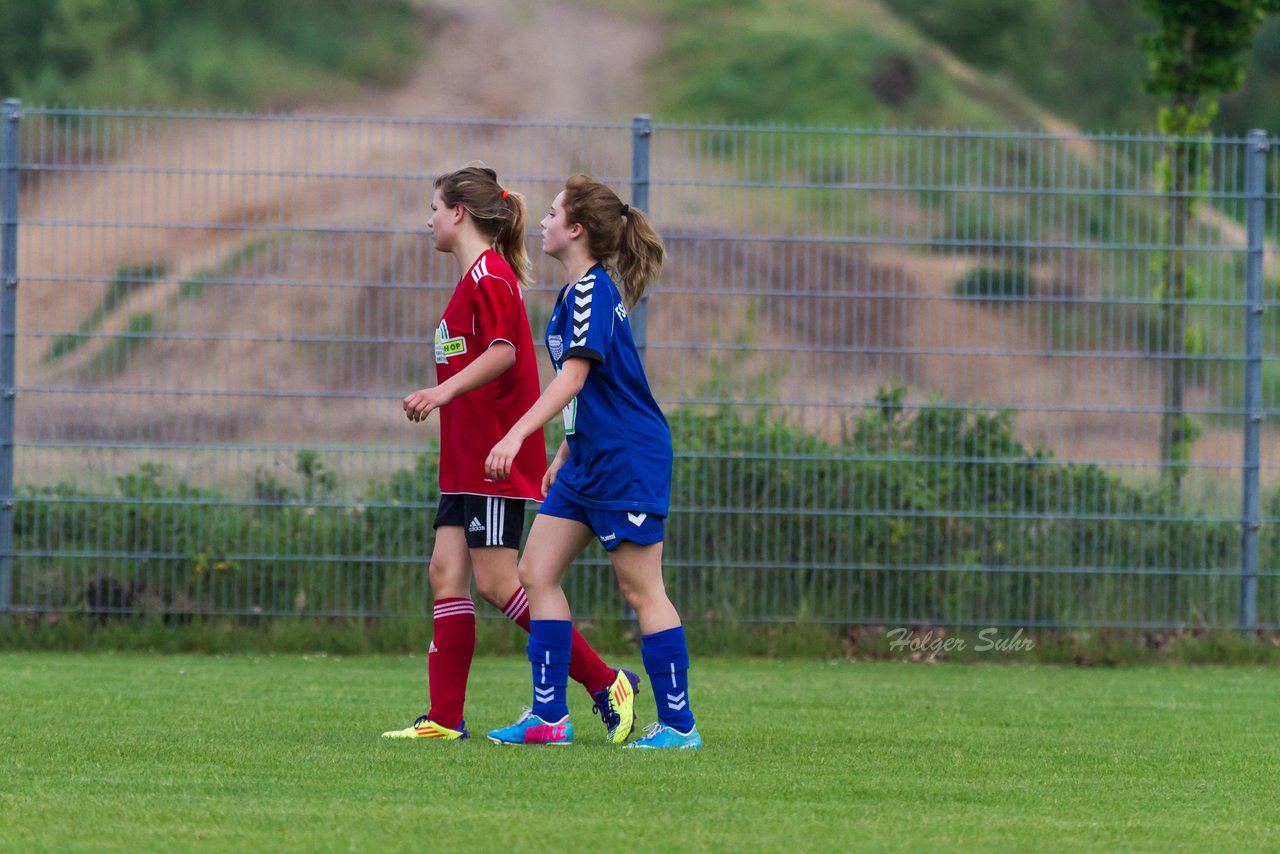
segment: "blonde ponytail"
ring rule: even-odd
[[[661,239],[649,223],[643,212],[624,204],[610,187],[586,175],[578,174],[566,179],[563,203],[567,222],[581,224],[586,232],[588,249],[592,256],[611,269],[628,309],[639,302],[649,284],[655,280],[665,259],[665,248]]]
[[[471,164],[461,169],[438,176],[433,187],[440,189],[444,203],[450,207],[463,206],[480,232],[489,239],[511,268],[521,286],[527,286],[531,267],[525,243],[526,209],[521,195],[503,188],[499,183],[495,171],[480,164]]]

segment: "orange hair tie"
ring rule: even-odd
[[[508,197],[508,192],[505,188],[502,190],[502,194],[501,196],[502,200],[506,200]]]

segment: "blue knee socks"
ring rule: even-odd
[[[678,627],[642,636],[641,655],[653,690],[660,723],[683,733],[691,731],[695,725],[689,702],[687,673],[690,665],[683,627]]]
[[[568,714],[567,701],[567,689],[572,640],[572,621],[563,620],[531,620],[529,626],[530,634],[526,652],[532,667],[533,685],[534,689],[532,709],[533,713],[548,723],[558,722]]]

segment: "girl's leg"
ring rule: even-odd
[[[683,734],[693,734],[695,725],[688,694],[688,680],[689,658],[682,625],[678,614],[667,596],[662,576],[662,543],[640,545],[630,542],[623,542],[609,554],[623,594],[637,614],[642,634],[642,658],[653,688],[660,724]]]
[[[442,526],[436,529],[436,538],[429,569],[429,576],[434,598],[432,639],[428,655],[430,706],[427,716],[434,723],[457,731],[462,726],[466,688],[475,647],[475,608],[469,594],[472,564],[463,529],[455,526]]]
[[[560,583],[568,566],[585,548],[594,536],[587,526],[572,520],[540,514],[534,520],[519,567],[519,578],[528,598],[531,619],[528,655],[532,668],[534,687],[532,711],[547,724],[565,721],[568,713],[566,693],[571,657],[573,630],[568,603]]]
[[[623,541],[609,555],[622,593],[636,613],[642,634],[652,634],[680,626],[682,621],[667,595],[662,574],[662,542],[644,545]]]
[[[517,567],[517,553],[514,548],[496,547],[471,548],[470,554],[478,593],[526,632],[530,631],[530,617],[527,597],[518,580]],[[617,677],[617,671],[606,664],[575,627],[572,631],[572,647],[569,677],[581,684],[593,695],[610,687]]]
[[[570,620],[570,608],[560,584],[569,565],[595,538],[590,528],[580,522],[558,517],[539,514],[532,525],[518,569],[519,580],[527,595],[531,620]]]

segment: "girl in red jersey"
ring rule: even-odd
[[[528,604],[517,577],[517,551],[523,531],[526,500],[539,501],[548,458],[542,430],[530,434],[517,451],[508,479],[499,482],[486,477],[484,463],[489,450],[539,397],[540,389],[532,338],[521,289],[530,274],[525,245],[525,208],[521,197],[502,188],[494,171],[477,164],[437,177],[428,224],[435,249],[455,255],[462,274],[435,334],[436,385],[413,392],[402,401],[407,419],[419,423],[437,409],[440,413],[439,501],[429,575],[434,598],[433,636],[428,655],[430,709],[407,728],[383,733],[384,738],[468,739],[463,713],[466,685],[475,645],[475,609],[469,592],[473,575],[479,594],[528,632]],[[638,685],[636,674],[609,668],[575,630],[570,675],[590,691],[610,733],[634,727],[634,720],[621,722],[606,699],[619,681]]]

